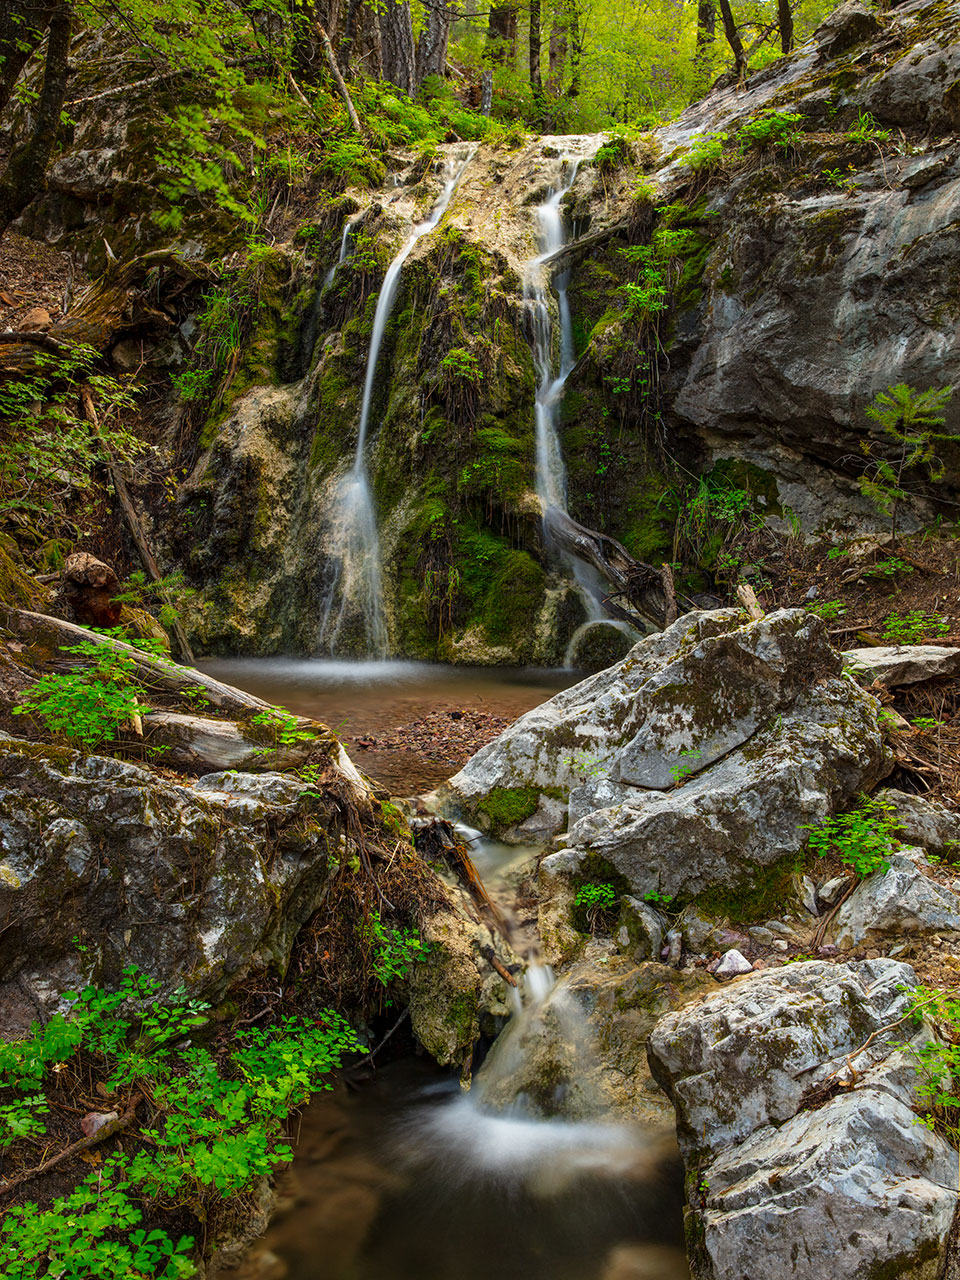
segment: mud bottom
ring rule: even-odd
[[[627,1126],[535,1120],[517,1113],[488,1113],[436,1068],[411,1059],[392,1064],[371,1079],[319,1099],[304,1114],[296,1160],[281,1181],[281,1201],[275,1221],[241,1273],[241,1280],[500,1280],[688,1280],[682,1245],[681,1172],[677,1153]]]

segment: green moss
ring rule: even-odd
[[[793,876],[806,868],[807,860],[803,854],[788,856],[764,868],[757,868],[751,875],[732,887],[715,886],[696,896],[693,903],[708,917],[719,919],[726,918],[731,924],[750,923],[774,917],[782,912],[785,904],[793,897]]]
[[[476,808],[488,818],[493,832],[499,833],[522,822],[536,812],[540,801],[541,789],[534,787],[524,788],[495,788],[485,795]]]
[[[36,609],[41,598],[41,593],[33,580],[25,571],[6,547],[0,545],[0,603],[20,608]]]
[[[546,576],[543,570],[528,553],[520,550],[511,550],[507,554],[498,573],[494,577],[487,592],[482,618],[488,636],[495,642],[517,641],[520,637],[529,635],[531,620],[535,615],[542,599]]]

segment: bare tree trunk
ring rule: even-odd
[[[485,55],[491,62],[512,64],[516,57],[517,11],[515,4],[491,6],[489,14]]]
[[[381,44],[383,77],[408,95],[413,96],[417,89],[416,58],[409,0],[385,0],[383,8],[378,17]]]
[[[581,70],[585,33],[581,0],[565,0],[565,7],[567,14],[566,26],[569,45],[569,61],[570,79],[567,91],[568,98],[575,98],[579,95],[581,87]]]
[[[568,29],[569,11],[564,5],[552,20],[549,43],[549,64],[548,87],[552,93],[559,94],[562,88],[563,76],[568,53]]]
[[[716,9],[714,0],[698,0],[696,50],[695,57],[698,62],[707,61],[716,37]]]
[[[448,6],[444,0],[425,0],[425,21],[418,40],[416,54],[416,84],[418,89],[428,75],[443,77],[445,72],[450,29],[457,12],[455,5]]]
[[[489,68],[485,68],[481,74],[481,113],[485,116],[489,116],[492,110],[493,94],[493,71]]]
[[[746,72],[746,58],[741,38],[738,31],[729,0],[719,0],[725,35],[734,56],[735,68],[738,79],[744,79]]]
[[[778,0],[778,22],[780,34],[782,53],[787,54],[791,52],[794,44],[794,22],[789,0]]]
[[[542,18],[542,5],[541,0],[530,0],[529,13],[529,78],[535,100],[539,103],[543,97],[543,88],[541,70]]]
[[[68,62],[74,9],[64,2],[55,8],[49,21],[44,79],[30,138],[12,150],[0,184],[0,237],[45,187],[47,168],[56,139],[69,76]]]

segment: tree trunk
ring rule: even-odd
[[[416,54],[416,86],[419,87],[427,76],[443,77],[445,73],[450,28],[457,12],[455,6],[448,6],[444,0],[425,0],[425,21],[418,40]]]
[[[513,65],[516,57],[517,10],[515,5],[492,6],[489,12],[485,57],[493,63]]]
[[[50,18],[44,79],[30,138],[12,151],[0,184],[0,237],[45,187],[47,168],[56,139],[69,76],[68,59],[72,32],[73,10],[69,3],[57,6]]]
[[[744,79],[746,72],[746,58],[741,38],[738,31],[729,0],[719,0],[725,35],[734,56],[735,68],[738,79]]]
[[[529,15],[529,78],[535,100],[539,103],[543,97],[543,88],[541,70],[542,18],[542,9],[541,0],[530,0]]]
[[[52,3],[37,3],[30,0],[7,0],[0,8],[0,110],[4,109],[9,101],[21,73],[39,47],[57,6]]]
[[[778,21],[782,53],[787,54],[792,51],[794,43],[794,22],[789,0],[778,0]]]
[[[417,87],[415,51],[409,0],[385,0],[383,9],[378,16],[381,45],[383,77],[409,96],[413,96]]]
[[[568,23],[569,15],[567,7],[563,6],[552,22],[549,43],[549,64],[548,87],[552,93],[559,94],[562,89],[563,76],[568,53]]]

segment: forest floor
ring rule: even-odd
[[[88,282],[87,278],[75,269],[70,253],[8,231],[0,240],[0,329],[16,329],[25,314],[35,307],[45,308],[53,322],[62,317],[66,291],[71,287],[75,296]]]

